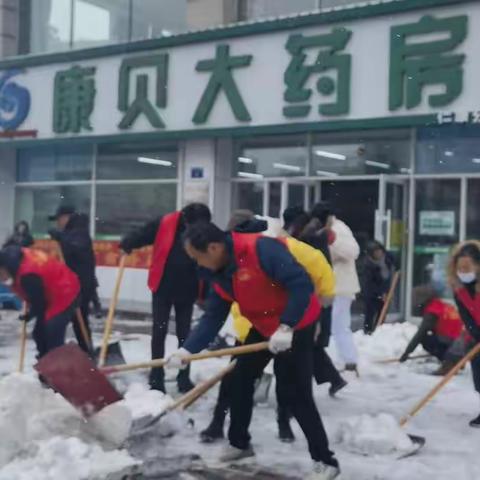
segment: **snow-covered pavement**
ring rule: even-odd
[[[480,478],[480,461],[478,457],[480,431],[468,428],[468,421],[480,411],[480,402],[473,390],[469,368],[450,383],[429,406],[407,425],[406,432],[426,436],[428,445],[416,456],[398,461],[396,452],[364,456],[358,453],[358,443],[365,434],[366,451],[387,452],[390,448],[380,448],[391,440],[385,427],[391,417],[382,414],[377,432],[372,416],[382,413],[400,419],[439,379],[426,373],[435,369],[436,363],[417,361],[404,364],[378,365],[374,360],[398,356],[415,330],[414,325],[385,325],[374,337],[364,337],[360,331],[354,335],[361,354],[360,378],[348,377],[349,383],[336,400],[328,397],[327,386],[314,387],[318,405],[342,468],[342,480],[475,480]],[[155,464],[171,464],[178,470],[189,467],[191,458],[198,455],[208,464],[214,464],[222,444],[208,446],[198,443],[198,432],[208,424],[216,395],[216,390],[198,402],[184,415],[171,415],[162,422],[176,434],[170,438],[151,436],[139,443],[131,442],[129,450],[113,450],[96,438],[81,424],[77,413],[51,392],[39,389],[34,385],[32,367],[34,360],[33,342],[29,339],[25,372],[31,379],[23,380],[13,377],[0,379],[0,476],[0,480],[23,480],[29,478],[48,480],[107,479],[107,472],[113,472],[142,461],[147,478],[163,478],[158,474],[149,476],[147,471],[155,472]],[[251,430],[257,465],[289,477],[304,478],[311,466],[305,441],[297,425],[292,421],[297,440],[293,445],[281,444],[277,438],[273,388],[269,404],[256,407]],[[135,418],[161,411],[168,399],[146,388],[146,373],[124,374],[115,380],[119,388],[126,391],[126,403]],[[0,378],[15,370],[18,357],[18,335],[20,327],[13,314],[2,313],[0,324]],[[149,359],[149,335],[130,333],[122,338],[122,348],[128,362]],[[193,380],[198,382],[211,376],[226,364],[226,360],[209,360],[194,364],[192,371]],[[22,441],[21,433],[25,420],[35,426]],[[166,387],[176,396],[175,382],[169,382]],[[169,337],[167,350],[175,347],[175,338]],[[350,426],[346,441],[346,425]],[[168,478],[181,478],[178,474]]]

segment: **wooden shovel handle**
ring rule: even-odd
[[[400,426],[403,426],[430,402],[443,387],[463,368],[466,364],[480,353],[480,343],[479,343],[462,358],[450,371],[422,400],[418,402],[412,410],[405,416],[400,420]]]
[[[105,324],[103,338],[98,363],[99,367],[103,367],[105,364],[108,349],[108,345],[112,330],[115,311],[118,300],[120,288],[124,273],[126,263],[127,255],[122,255],[120,258],[119,266],[115,285],[112,297],[110,303],[107,318]]]
[[[76,319],[80,328],[81,334],[85,343],[88,347],[92,354],[93,348],[93,347],[91,339],[89,334],[80,308],[76,308]]]
[[[401,272],[397,271],[394,275],[389,291],[380,315],[378,319],[376,328],[380,327],[385,322],[389,308],[393,298],[397,285],[399,281]]]
[[[205,352],[191,355],[181,358],[185,363],[212,358],[219,358],[225,356],[232,356],[258,352],[268,349],[268,342],[262,342],[249,345],[222,349],[210,352]],[[132,364],[121,365],[101,368],[101,371],[106,375],[114,373],[153,368],[163,367],[167,363],[167,359],[157,359],[151,361]]]
[[[400,358],[389,358],[391,359],[380,360],[375,362],[375,363],[380,364],[387,364],[400,362]],[[408,360],[412,360],[419,359],[428,358],[432,356],[432,355],[428,353],[426,354],[422,354],[411,356],[408,357]]]

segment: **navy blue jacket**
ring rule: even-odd
[[[288,294],[288,301],[285,310],[281,316],[281,323],[294,327],[302,318],[310,302],[311,295],[314,291],[314,287],[308,274],[292,255],[284,244],[273,238],[261,237],[257,243],[257,253],[262,270],[276,283],[283,286]],[[229,315],[231,303],[225,300],[211,288],[206,304],[205,312],[183,346],[187,350],[192,353],[196,353],[206,348],[219,332]],[[226,292],[233,297],[232,278],[237,269],[233,253],[233,244],[231,236],[227,236],[227,248],[229,249],[231,261],[223,270],[213,273],[211,281],[218,284]]]

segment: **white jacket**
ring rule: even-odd
[[[360,290],[360,285],[356,269],[355,261],[359,257],[360,249],[358,244],[354,237],[350,228],[342,221],[334,217],[333,222],[331,227],[336,236],[335,240],[330,246],[331,257],[336,278],[336,295],[343,296],[354,297]]]

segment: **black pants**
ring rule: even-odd
[[[474,385],[475,390],[480,394],[480,354],[477,355],[477,356],[472,359],[471,363],[472,373]],[[475,347],[477,343],[475,342],[471,342],[468,346],[467,351],[469,351]]]
[[[321,345],[316,345],[313,351],[314,373],[314,377],[318,385],[329,383],[333,385],[341,382],[342,378],[340,374],[334,365],[331,359],[325,350]]]
[[[77,306],[77,302],[76,301],[64,311],[46,321],[41,322],[37,320],[33,331],[33,338],[36,344],[39,359],[45,355],[50,351],[58,347],[62,346],[65,342],[66,329],[69,323],[74,317]]]
[[[164,358],[165,354],[165,341],[168,331],[168,326],[172,305],[175,310],[176,334],[178,339],[178,345],[181,347],[190,333],[194,301],[175,301],[156,294],[152,295],[152,307],[153,319],[151,349],[152,359]],[[155,368],[151,370],[149,383],[151,387],[164,390],[164,368]],[[180,371],[178,378],[189,376],[189,367]]]
[[[325,348],[329,345],[331,335],[332,317],[332,306],[322,307],[319,323],[320,321],[320,333],[316,341],[316,345],[321,346]]]
[[[364,329],[365,333],[373,333],[375,329],[379,316],[384,305],[384,301],[378,297],[371,298],[365,298],[365,312]]]
[[[91,293],[87,292],[84,293],[82,292],[80,300],[80,308],[82,315],[88,334],[88,342],[86,342],[76,315],[74,316],[73,325],[74,333],[78,343],[81,349],[86,352],[90,354],[91,338],[91,331],[89,319],[90,309],[90,305],[92,298]]]
[[[447,343],[440,341],[437,336],[432,334],[428,334],[430,335],[425,335],[421,343],[422,347],[429,353],[438,359],[438,360],[443,361],[447,352],[451,345]]]
[[[278,385],[288,394],[288,404],[304,433],[308,443],[310,454],[313,460],[337,466],[337,462],[329,448],[327,435],[313,398],[312,385],[313,363],[313,326],[295,332],[291,350],[275,356],[274,369]],[[232,371],[231,400],[231,422],[229,432],[229,441],[232,446],[242,449],[247,449],[250,443],[249,427],[252,416],[255,379],[259,377],[272,357],[268,350],[238,357],[236,368]],[[250,344],[265,341],[265,338],[252,328],[244,344]]]

